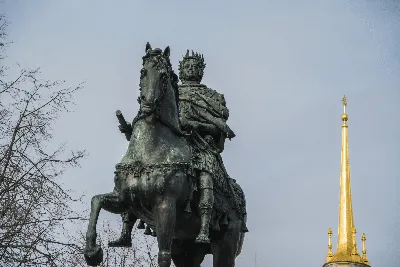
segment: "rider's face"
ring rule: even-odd
[[[197,65],[195,60],[191,59],[188,59],[184,64],[184,69],[183,71],[187,80],[197,80],[199,76],[199,70],[198,65]]]

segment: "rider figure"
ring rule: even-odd
[[[226,138],[233,138],[235,135],[225,122],[229,116],[229,111],[226,107],[226,103],[223,95],[200,83],[201,82],[206,64],[202,55],[188,51],[179,64],[179,77],[182,83],[179,87],[179,95],[180,117],[181,126],[184,131],[193,132],[200,139],[200,143],[208,145],[208,149],[196,149],[196,144],[194,147],[195,152],[199,155],[193,159],[193,165],[198,181],[197,185],[199,192],[199,204],[198,206],[201,219],[201,227],[200,232],[196,240],[197,243],[209,243],[209,226],[212,215],[214,202],[213,181],[213,172],[219,163],[215,152],[218,154],[222,152],[224,148],[224,143]],[[208,142],[214,142],[210,146]],[[215,153],[210,153],[211,149]]]
[[[196,243],[210,243],[209,230],[213,209],[214,202],[213,181],[213,173],[221,168],[223,164],[220,154],[224,149],[225,138],[234,138],[236,136],[226,123],[229,116],[229,111],[226,105],[224,95],[217,92],[201,83],[206,65],[203,56],[192,51],[191,56],[188,51],[179,64],[179,77],[182,83],[179,86],[180,121],[182,129],[187,132],[192,132],[193,139],[202,145],[193,145],[194,154],[197,154],[193,158],[193,168],[196,172],[197,187],[199,192],[199,202],[198,206],[201,219],[201,226],[199,234],[196,239]],[[110,246],[131,246],[131,233],[133,225],[137,218],[132,214],[127,213],[122,215],[123,223],[123,228],[120,238],[115,241],[109,243]],[[121,133],[131,133],[132,129],[130,124],[128,124],[128,130],[120,126]],[[206,145],[206,149],[199,149],[199,147]],[[247,229],[244,222],[243,228],[246,233]],[[143,222],[141,224],[143,228]]]

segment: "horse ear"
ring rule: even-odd
[[[146,45],[145,52],[147,52],[147,51],[152,49],[152,48],[149,42],[147,42]]]
[[[170,55],[170,48],[171,47],[167,46],[164,51],[164,53],[163,51],[164,56],[169,57]]]

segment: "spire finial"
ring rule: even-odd
[[[369,264],[369,263],[366,253],[366,237],[364,233],[362,235],[362,259],[363,263],[368,264]]]
[[[342,102],[344,106],[344,113],[346,113],[347,99],[345,95],[344,95],[342,99]]]
[[[326,259],[326,262],[329,262],[333,256],[332,247],[332,230],[330,227],[328,230],[328,251]]]
[[[343,106],[344,110],[342,115],[343,125],[346,125],[346,121],[348,120],[348,116],[346,112],[347,103],[347,99],[345,95],[344,95],[342,99]]]

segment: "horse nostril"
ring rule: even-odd
[[[145,100],[145,96],[143,95],[139,98],[141,98],[141,100]]]

